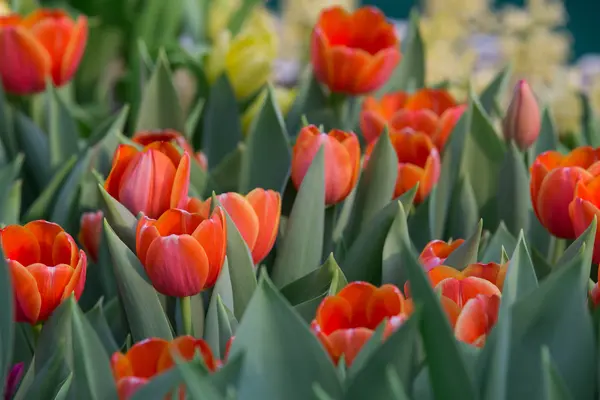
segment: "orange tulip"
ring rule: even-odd
[[[177,209],[169,209],[156,220],[143,216],[138,223],[136,237],[136,252],[147,273],[150,280],[157,291],[168,296],[179,297],[187,297],[200,293],[203,289],[211,287],[215,284],[223,264],[226,250],[226,224],[225,215],[221,207],[216,207],[210,217]]]
[[[102,231],[102,225],[104,216],[102,211],[97,211],[95,212],[87,212],[82,215],[80,223],[80,230],[78,238],[83,247],[94,262],[97,262],[98,258],[98,254]]]
[[[120,145],[116,150],[111,170],[105,184],[105,188],[109,194],[119,201],[136,216],[141,211],[151,218],[157,218],[169,208],[182,208],[186,206],[189,185],[190,169],[190,156],[186,151],[182,156],[172,144],[165,142],[154,142],[140,150],[130,145]]]
[[[397,197],[410,190],[419,182],[419,187],[415,197],[414,203],[419,204],[427,197],[439,178],[441,165],[439,153],[428,136],[424,134],[415,132],[404,131],[390,134],[390,139],[394,148],[399,161],[398,168],[398,178],[395,186],[394,197]],[[367,148],[365,158],[364,167],[366,167],[376,142],[372,142]]]
[[[258,188],[253,190],[245,196],[233,192],[221,194],[217,196],[218,201],[228,213],[244,239],[251,253],[255,266],[269,254],[276,240],[281,212],[281,197],[278,192]],[[195,198],[190,198],[186,209],[190,212],[199,214],[207,217],[211,206],[211,197],[203,202]]]
[[[46,89],[46,79],[51,79],[54,85],[58,87],[70,81],[77,69],[84,53],[88,32],[88,25],[86,16],[79,16],[75,21],[65,12],[61,10],[39,9],[24,19],[16,14],[0,17],[0,78],[6,91],[19,95],[35,93]]]
[[[575,235],[579,236],[587,229],[592,222],[595,216],[600,220],[600,175],[592,177],[585,177],[578,182],[576,186],[574,199],[569,206],[569,213]],[[600,228],[596,232],[593,257],[594,263],[600,263]]]
[[[422,89],[411,95],[403,91],[386,94],[379,101],[374,97],[367,97],[363,103],[360,118],[361,130],[368,143],[374,142],[381,134],[386,125],[391,133],[406,130],[410,130],[423,133],[430,137],[440,152],[443,149],[448,138],[456,123],[466,108],[464,105],[457,105],[455,101],[447,91],[439,89]]]
[[[291,172],[291,178],[297,190],[307,172],[312,161],[321,146],[323,146],[325,154],[325,201],[326,205],[335,204],[345,199],[353,189],[358,179],[360,160],[360,147],[358,139],[354,133],[350,133],[335,129],[326,134],[321,132],[316,126],[310,125],[301,130],[293,149]]]
[[[384,285],[378,288],[366,282],[352,282],[341,290],[337,295],[326,297],[321,303],[317,311],[316,317],[311,326],[335,363],[337,364],[343,354],[347,366],[349,366],[364,344],[371,336],[376,328],[387,318],[388,324],[386,331],[386,336],[401,324],[404,319],[407,310],[406,301],[400,290],[393,285]]]
[[[312,33],[311,44],[311,60],[315,76],[332,91],[352,95],[359,95],[374,91],[381,87],[390,77],[401,57],[399,40],[394,26],[387,21],[385,15],[373,7],[363,7],[351,14],[346,11],[341,7],[337,6],[325,10],[321,13]]]
[[[17,225],[10,225],[0,230],[0,235],[3,251],[11,273],[14,293],[15,297],[16,321],[34,324],[45,321],[59,305],[73,293],[78,300],[83,291],[86,277],[87,260],[84,252],[78,248],[73,238],[58,225],[47,221],[38,220],[30,222],[23,226]]]
[[[140,388],[155,376],[172,368],[175,364],[174,355],[188,361],[192,360],[199,351],[208,370],[214,372],[217,368],[218,362],[214,357],[209,345],[203,340],[194,338],[190,336],[181,336],[170,342],[159,338],[150,338],[134,344],[126,354],[115,352],[111,358],[111,366],[120,400],[127,400]],[[179,394],[180,399],[185,399],[185,394],[182,389]]]
[[[480,294],[468,300],[462,309],[457,319],[456,324],[454,329],[456,338],[463,342],[471,344],[477,347],[482,347],[487,336],[497,322],[500,304],[500,296],[496,295],[484,295]]]
[[[146,146],[156,142],[167,142],[179,146],[184,151],[193,156],[204,169],[206,169],[206,156],[201,152],[195,153],[192,147],[181,133],[171,129],[162,129],[164,130],[137,132],[132,139],[133,142]]]
[[[530,194],[533,206],[536,215],[541,224],[553,235],[562,238],[571,239],[575,237],[575,233],[569,213],[569,206],[575,198],[575,189],[578,181],[583,178],[588,179],[594,175],[598,175],[600,168],[591,168],[594,163],[600,159],[600,150],[586,146],[577,148],[564,156],[556,151],[550,151],[540,154],[531,166]]]
[[[419,261],[426,271],[428,271],[435,267],[443,264],[448,256],[465,242],[463,239],[458,239],[448,243],[441,240],[433,240],[426,245],[419,257]]]

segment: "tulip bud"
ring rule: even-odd
[[[95,212],[87,212],[82,215],[80,225],[80,230],[78,238],[80,242],[90,257],[95,262],[97,262],[98,258],[99,245],[102,232],[102,222],[104,217],[102,211]]]
[[[521,150],[525,150],[531,146],[536,140],[539,134],[541,125],[539,107],[531,88],[525,80],[521,80],[516,85],[511,102],[503,121],[503,130],[504,136],[507,141],[514,140]]]
[[[6,379],[4,389],[4,399],[12,399],[16,392],[24,372],[24,362],[19,362],[12,367]],[[1,8],[1,2],[0,5]]]

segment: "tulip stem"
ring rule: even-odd
[[[180,300],[181,312],[183,328],[184,335],[189,335],[193,336],[192,314],[191,309],[191,297],[181,297]]]
[[[42,324],[41,322],[34,325],[33,326],[33,332],[34,346],[37,345],[38,340],[42,330]]]

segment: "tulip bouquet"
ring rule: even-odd
[[[381,11],[367,6],[350,13],[336,6],[322,11],[311,33],[310,66],[292,91],[271,83],[275,39],[267,11],[256,1],[245,0],[216,9],[205,1],[69,1],[60,9],[37,8],[32,2],[14,2],[12,12],[0,17],[0,292],[0,371],[5,399],[323,399],[595,399],[600,392],[600,287],[597,283],[600,258],[600,119],[588,111],[578,141],[560,142],[551,112],[523,80],[509,93],[510,68],[503,69],[484,91],[455,100],[445,84],[425,88],[425,53],[416,12],[403,44]],[[191,105],[185,108],[176,75],[183,71],[195,80]],[[116,78],[105,77],[107,51],[124,66]]]

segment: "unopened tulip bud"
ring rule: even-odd
[[[515,87],[509,107],[503,121],[503,132],[506,140],[513,140],[522,151],[528,148],[536,141],[539,134],[541,125],[539,107],[531,88],[525,80],[520,80]]]

